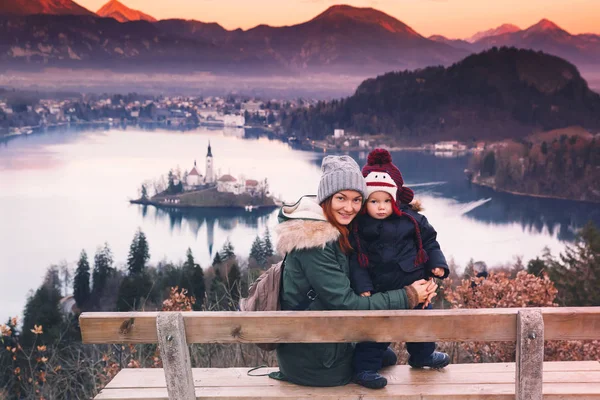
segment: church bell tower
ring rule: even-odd
[[[206,158],[206,170],[205,179],[206,183],[213,183],[215,179],[214,175],[213,166],[213,158],[211,146],[209,140],[208,149],[208,150]]]

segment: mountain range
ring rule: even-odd
[[[552,22],[544,19],[525,30],[509,24],[475,34],[465,40],[455,40],[436,35],[426,38],[401,21],[373,8],[360,8],[343,5],[333,6],[309,21],[291,26],[277,27],[262,25],[246,30],[228,30],[216,23],[179,19],[157,20],[143,12],[131,9],[116,0],[111,0],[94,13],[69,0],[13,0],[0,3],[0,68],[92,67],[154,71],[159,70],[203,71],[252,74],[326,72],[368,75],[383,73],[392,70],[413,69],[433,65],[451,65],[472,53],[495,47],[506,46],[539,50],[562,57],[580,66],[594,66],[600,63],[600,34],[572,35]]]

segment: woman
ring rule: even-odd
[[[348,227],[361,208],[366,191],[366,186],[359,167],[353,159],[347,156],[326,156],[322,164],[322,173],[317,196],[304,196],[293,206],[284,206],[279,215],[277,251],[286,256],[281,297],[282,310],[367,310],[410,309],[434,296],[437,285],[421,280],[404,289],[390,291],[367,297],[356,295],[350,286],[348,256],[352,250],[348,238],[349,232]],[[281,344],[277,349],[277,356],[280,372],[270,374],[272,378],[286,380],[297,384],[311,386],[338,386],[350,383],[352,372],[353,343],[319,343],[315,344]],[[391,361],[386,365],[395,364],[395,355],[390,351]]]

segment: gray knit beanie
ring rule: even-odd
[[[357,163],[349,156],[326,156],[322,162],[322,175],[319,183],[317,201],[320,204],[329,197],[338,192],[345,190],[353,190],[358,192],[363,196],[363,200],[367,198],[365,197],[366,189],[366,185],[360,169]]]

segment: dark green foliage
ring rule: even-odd
[[[138,229],[131,244],[128,259],[128,270],[130,275],[140,273],[144,271],[146,264],[150,257],[149,250],[149,246],[145,234],[139,229]]]
[[[83,311],[89,303],[91,293],[90,286],[90,269],[87,254],[83,249],[78,262],[73,285],[73,293],[77,306],[78,304],[79,309]]]
[[[139,228],[131,244],[128,259],[128,276],[123,279],[119,288],[117,307],[118,311],[125,311],[141,309],[145,304],[148,299],[154,299],[156,296],[154,285],[149,273],[146,269],[146,264],[150,257],[149,250],[149,246],[145,235]]]
[[[148,300],[154,300],[156,296],[152,279],[149,273],[143,272],[124,277],[119,288],[117,304],[117,311],[123,311],[142,310]]]
[[[249,258],[254,260],[258,266],[264,266],[266,263],[266,259],[264,255],[264,242],[257,235],[251,247]]]
[[[175,194],[182,193],[183,191],[183,184],[181,180],[177,179],[177,183],[174,181],[176,181],[176,177],[173,172],[174,171],[169,171],[168,176],[168,186],[166,190],[167,194]]]
[[[547,267],[545,262],[537,256],[536,258],[529,261],[527,267],[527,273],[537,276],[541,276],[543,271],[547,271]]]
[[[113,263],[113,257],[110,249],[108,243],[105,243],[104,247],[97,250],[94,259],[94,267],[92,275],[92,280],[93,284],[92,289],[92,301],[97,305],[105,291],[106,285],[108,280],[114,272]]]
[[[215,257],[213,259],[212,265],[214,266],[222,263],[223,261],[219,252],[218,251],[215,255]]]
[[[494,176],[496,172],[496,164],[495,155],[493,151],[488,153],[487,153],[483,160],[483,162],[481,174],[485,177]]]
[[[228,240],[224,245],[220,253],[221,262],[226,262],[226,261],[235,257],[234,248],[230,241]]]
[[[219,310],[227,304],[227,287],[224,281],[219,268],[213,266],[215,274],[211,283],[210,292],[210,301],[211,305],[217,310]]]
[[[271,240],[269,229],[267,227],[263,241],[264,245],[263,248],[263,252],[266,259],[273,256],[274,254],[273,246]]]
[[[188,294],[195,297],[196,301],[193,305],[194,310],[198,311],[202,309],[202,305],[205,297],[205,290],[204,273],[200,265],[196,264],[191,249],[188,248],[186,256],[186,261],[183,266],[183,271],[184,281],[181,286],[188,290]]]
[[[141,187],[141,199],[144,200],[148,200],[148,194],[147,187],[144,183]]]
[[[233,263],[229,269],[227,277],[227,287],[230,299],[232,304],[229,304],[231,310],[235,310],[239,301],[242,289],[241,286],[241,273],[237,263]]]
[[[480,157],[476,155],[472,164],[475,170],[479,170],[480,175],[475,174],[475,180],[482,178],[484,183],[490,184],[500,190],[542,196],[558,197],[567,199],[600,202],[600,175],[598,171],[600,167],[600,145],[591,134],[577,128],[568,128],[576,134],[570,136],[577,139],[572,140],[562,131],[541,133],[520,141],[505,141],[498,143],[494,150]],[[486,181],[488,177],[495,178]],[[552,139],[553,134],[556,138]]]
[[[548,257],[547,262],[549,275],[558,290],[557,300],[561,306],[600,306],[600,232],[590,221],[581,231],[575,243],[567,245],[565,252],[557,259]]]
[[[48,271],[44,282],[28,300],[25,307],[24,314],[22,337],[22,343],[26,345],[32,345],[34,342],[38,344],[48,344],[56,342],[61,337],[61,325],[63,322],[63,315],[60,309],[60,301],[62,297],[60,291],[61,283],[58,277],[58,271],[55,267],[51,267]],[[31,331],[35,325],[41,326],[44,334],[36,335]]]
[[[258,235],[255,239],[252,245],[249,257],[252,261],[253,259],[257,266],[263,268],[267,266],[269,258],[273,256],[274,252],[269,230],[267,229],[264,237],[262,240]]]

